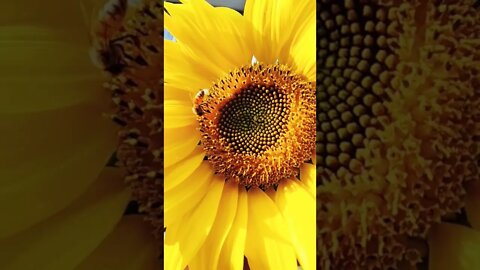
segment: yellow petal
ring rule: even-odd
[[[167,228],[165,243],[167,245],[175,245],[177,242],[181,256],[181,261],[186,265],[182,265],[182,269],[189,263],[204,243],[214,223],[224,186],[224,180],[216,176],[211,183],[210,190],[203,199],[195,210],[193,210],[191,214],[185,218],[185,221],[180,224],[175,224]],[[173,227],[178,230],[178,234],[174,238],[169,236],[169,228]],[[171,258],[165,257],[166,262]]]
[[[165,235],[164,250],[164,270],[185,270],[186,263],[183,258],[182,254],[180,253],[179,242],[175,239],[178,239],[179,233],[182,228],[179,226],[167,226]],[[184,219],[183,221],[177,223],[177,225],[180,225],[184,223]]]
[[[315,28],[315,1],[310,0],[304,1],[286,0],[284,1],[247,1],[245,7],[244,15],[251,24],[253,29],[250,32],[251,46],[253,47],[255,55],[259,61],[270,63],[274,63],[277,59],[281,62],[286,63],[293,45],[300,35],[305,35],[304,30],[307,24],[313,24]],[[310,40],[315,44],[315,33]]]
[[[184,160],[170,167],[166,167],[164,176],[165,186],[165,192],[173,188],[183,182],[187,177],[191,176],[194,171],[199,167],[204,158],[205,154],[203,150],[199,146],[192,154],[191,156]]]
[[[244,253],[246,236],[247,232],[248,212],[248,200],[247,191],[243,188],[239,187],[237,209],[235,214],[235,218],[232,225],[229,233],[222,247],[221,253],[217,269],[221,269],[242,270],[244,265]]]
[[[80,7],[79,1],[49,0],[40,1],[30,0],[17,0],[15,1],[2,1],[0,4],[0,24],[13,23],[22,24],[43,25],[65,30],[66,33],[70,32],[70,37],[78,36],[82,38],[86,41],[88,37],[84,16]]]
[[[196,59],[192,52],[191,52],[181,43],[165,40],[164,43],[164,66],[165,70],[164,79],[167,93],[172,94],[169,88],[173,86],[181,89],[185,92],[189,92],[194,94],[203,88],[208,88],[212,82],[217,79],[217,74],[211,71],[211,68],[204,66],[203,61]]]
[[[286,223],[277,207],[268,195],[261,190],[256,188],[248,191],[248,214],[249,212],[247,234],[245,250],[245,254],[251,269],[297,269],[297,263],[294,250],[290,240],[289,231]]]
[[[432,228],[429,237],[429,246],[430,250],[429,259],[429,270],[467,270],[480,269],[480,258],[479,254],[480,248],[480,232],[461,225],[442,223]]]
[[[275,62],[278,58],[278,49],[276,46],[278,40],[276,36],[280,33],[274,33],[272,29],[272,24],[271,20],[276,14],[277,1],[246,1],[244,12],[244,15],[251,25],[250,35],[249,38],[250,42],[249,46],[253,49],[253,53],[258,60],[269,64]]]
[[[199,88],[195,87],[196,88],[190,87],[187,89],[181,87],[180,85],[168,83],[164,83],[164,99],[169,100],[179,100],[190,101],[193,105],[193,100],[196,94],[199,90]],[[190,81],[192,80],[187,80]]]
[[[158,243],[152,234],[152,229],[146,221],[144,221],[142,216],[137,215],[135,216],[127,216],[123,217],[116,227],[98,247],[74,270],[103,270],[107,269],[124,270],[153,270],[160,269],[159,251]]]
[[[308,17],[304,19],[308,20],[303,31],[298,34],[297,39],[293,42],[287,62],[289,64],[296,69],[298,73],[305,75],[309,81],[314,82],[316,79],[316,24],[315,17],[313,14]],[[308,0],[307,2],[312,2]]]
[[[196,115],[192,112],[193,103],[183,101],[173,100],[165,100],[164,103],[164,119],[165,117],[164,126],[165,129],[170,128],[177,128],[196,124]]]
[[[10,238],[0,241],[0,270],[31,270],[40,269],[59,270],[72,269],[94,250],[113,228],[120,219],[129,198],[129,193],[122,180],[124,171],[107,167],[96,182],[77,200],[62,211],[48,219]],[[32,202],[30,211],[36,211],[36,205]],[[67,177],[64,181],[70,181]]]
[[[316,202],[315,197],[310,194],[297,180],[288,180],[280,183],[275,194],[275,202],[288,225],[298,259],[301,265],[303,270],[316,269],[316,214]]]
[[[193,174],[189,181],[184,181],[174,188],[165,191],[164,196],[164,225],[168,227],[171,223],[177,223],[180,218],[195,208],[209,190],[210,184],[214,173],[208,163],[203,162]]]
[[[68,107],[84,103],[109,104],[109,93],[102,88],[102,84],[105,79],[99,70],[93,66],[89,57],[87,44],[81,44],[66,38],[57,32],[47,28],[41,28],[37,26],[0,26],[0,77],[0,86],[2,90],[0,97],[0,113],[22,113],[44,111]]]
[[[316,196],[316,168],[314,164],[308,164],[306,163],[301,166],[300,170],[300,176],[301,184],[305,185],[309,193],[315,198]]]
[[[470,223],[475,229],[480,230],[480,181],[473,181],[468,183],[467,190],[466,200],[466,204],[465,208],[466,208],[467,217]]]
[[[4,238],[50,216],[65,207],[81,194],[98,175],[114,151],[116,143],[115,127],[109,120],[102,117],[101,107],[90,104],[81,104],[67,108],[34,114],[0,115],[0,131],[2,135],[0,142],[0,195],[0,211],[10,219],[0,222],[0,239]]]
[[[193,269],[205,270],[218,269],[226,269],[218,267],[220,255],[224,241],[229,233],[234,219],[237,208],[238,196],[238,184],[231,181],[225,184],[223,194],[219,206],[217,215],[215,218],[215,222],[203,246],[189,265]]]
[[[204,0],[192,0],[180,5],[165,3],[165,7],[170,15],[165,14],[164,18],[165,22],[165,27],[175,38],[177,42],[182,43],[190,54],[189,56],[195,64],[196,71],[203,74],[207,72],[214,75],[206,79],[217,79],[224,76],[228,72],[233,69],[250,63],[252,56],[251,52],[246,45],[244,34],[245,32],[245,21],[239,13],[231,9],[225,8],[214,8]],[[164,53],[168,54],[168,47]],[[170,72],[166,67],[166,73]],[[219,38],[223,42],[218,42]]]
[[[197,128],[196,124],[183,127],[179,128],[170,128],[164,129],[164,166],[168,167],[179,162],[191,154],[199,144],[201,135]]]

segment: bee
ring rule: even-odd
[[[193,113],[199,116],[201,116],[206,112],[206,108],[205,99],[208,95],[209,93],[208,89],[201,89],[195,96],[193,101],[194,105],[192,109]]]
[[[100,10],[97,17],[93,16],[89,16],[93,19],[88,20],[91,31],[90,35],[91,43],[90,55],[95,65],[114,75],[121,73],[127,65],[126,61],[126,57],[123,46],[120,42],[126,38],[132,37],[130,35],[120,36],[124,29],[123,23],[127,13],[128,5],[128,0],[109,0]]]

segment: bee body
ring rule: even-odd
[[[206,97],[207,97],[209,92],[208,89],[201,89],[196,95],[193,101],[194,105],[192,110],[196,115],[201,116],[206,112],[206,105],[204,101]]]

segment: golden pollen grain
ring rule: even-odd
[[[307,81],[305,77],[294,74],[286,65],[265,65],[257,63],[251,66],[245,66],[231,72],[212,86],[197,106],[196,112],[202,134],[202,144],[206,152],[207,159],[212,165],[216,173],[222,174],[228,180],[233,180],[246,187],[256,186],[265,189],[273,187],[282,180],[298,176],[298,170],[301,164],[309,160],[313,152],[315,140],[315,94],[314,85]]]

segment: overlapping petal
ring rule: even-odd
[[[179,56],[182,59],[191,61],[192,66],[186,70],[178,70],[170,69],[166,60],[165,71],[165,81],[169,83],[170,74],[177,72],[190,71],[189,76],[196,77],[205,74],[209,74],[204,78],[211,81],[222,77],[231,70],[249,63],[253,53],[247,49],[245,38],[245,31],[246,23],[240,14],[233,10],[226,8],[215,8],[211,6],[206,2],[202,0],[192,0],[186,1],[182,5],[166,3],[165,6],[169,14],[165,14],[165,27],[175,38],[177,42],[183,45],[177,45],[183,48],[182,53],[170,49],[173,45],[166,41],[165,55],[173,57]],[[200,87],[208,87],[209,84]]]
[[[297,264],[294,249],[290,239],[288,227],[281,213],[275,204],[267,194],[259,189],[249,190],[248,199],[248,223],[245,250],[245,254],[249,264],[252,269],[295,269]]]
[[[480,258],[477,253],[480,249],[480,232],[464,226],[446,223],[442,223],[431,229],[428,242],[430,250],[429,257],[429,270],[449,270],[453,269],[460,270],[465,270],[480,269]]]
[[[213,226],[218,210],[224,187],[224,182],[217,179],[212,180],[209,188],[210,190],[201,201],[197,207],[193,210],[190,215],[186,215],[181,221],[167,227],[165,243],[166,252],[165,256],[167,256],[167,250],[174,258],[167,257],[167,261],[173,260],[175,262],[166,262],[167,266],[173,264],[170,269],[183,269],[192,259],[204,243]]]
[[[25,270],[46,269],[57,270],[72,269],[93,251],[111,231],[119,220],[129,199],[130,193],[121,180],[124,172],[118,169],[109,168],[104,170],[97,181],[84,193],[68,207],[48,219],[9,238],[0,240],[0,268],[7,270]],[[34,209],[36,203],[32,202],[30,211]]]
[[[144,221],[142,216],[126,216],[122,218],[115,228],[95,250],[74,269],[77,270],[103,270],[107,269],[126,270],[156,270],[161,268],[160,261],[158,257],[158,247],[156,239],[152,237],[152,228]]]

